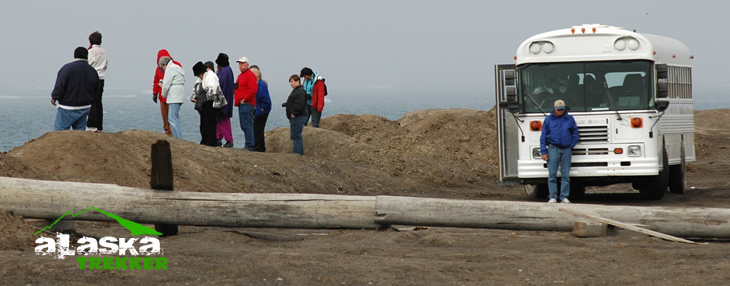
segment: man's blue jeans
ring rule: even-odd
[[[553,144],[549,144],[547,149],[548,151],[548,158],[547,162],[548,168],[548,179],[549,199],[558,199],[557,188],[557,178],[558,168],[560,168],[561,176],[560,199],[561,200],[568,198],[570,190],[570,180],[569,176],[571,164],[572,150],[570,147],[566,148],[561,148]]]
[[[183,138],[183,131],[179,114],[182,103],[170,103],[169,106],[168,120],[173,137],[181,139]]]
[[[249,104],[240,103],[239,108],[239,118],[240,126],[244,134],[245,141],[244,148],[251,151],[254,151],[254,129],[253,124],[255,112],[255,107]]]
[[[303,144],[303,139],[302,135],[303,129],[308,119],[308,115],[299,115],[293,119],[289,119],[290,123],[290,137],[293,142],[293,146],[292,153],[296,153],[302,155],[304,151]]]
[[[70,127],[74,130],[85,130],[87,126],[87,120],[90,108],[81,109],[77,110],[69,110],[61,108],[58,108],[56,117],[54,125],[54,130],[68,130]]]

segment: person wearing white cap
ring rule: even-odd
[[[237,62],[239,65],[240,73],[234,86],[234,97],[235,95],[234,105],[239,107],[239,113],[240,127],[244,133],[245,143],[244,149],[251,151],[254,151],[254,131],[253,124],[256,105],[256,96],[258,89],[257,78],[249,68],[249,60],[245,57],[241,57]]]
[[[558,197],[557,174],[559,168],[561,172],[561,183],[559,196],[561,203],[569,203],[570,180],[569,176],[571,164],[572,149],[578,142],[579,138],[578,127],[573,117],[567,113],[565,101],[559,99],[555,101],[553,110],[545,119],[542,126],[542,131],[540,139],[540,148],[543,160],[547,161],[548,169],[548,179],[549,199],[548,203],[556,203]]]

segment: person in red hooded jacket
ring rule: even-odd
[[[325,80],[323,76],[315,72],[310,67],[304,67],[300,73],[300,77],[302,80],[302,84],[308,96],[307,105],[308,114],[307,121],[305,121],[305,125],[308,123],[310,115],[312,119],[312,127],[319,128],[320,120],[325,103],[324,97],[326,94]]]
[[[156,68],[154,80],[153,85],[153,100],[156,104],[159,98],[160,104],[160,108],[163,124],[163,128],[165,132],[168,136],[172,136],[172,132],[168,120],[169,107],[166,101],[166,99],[162,97],[161,93],[162,89],[161,86],[165,70],[158,66]],[[156,65],[162,57],[166,56],[172,58],[169,52],[165,49],[158,50]],[[179,62],[172,60],[177,65],[182,66]]]

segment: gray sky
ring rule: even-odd
[[[451,93],[461,92],[494,96],[493,69],[494,64],[512,63],[516,48],[526,38],[537,33],[584,24],[601,23],[674,38],[686,43],[695,55],[693,72],[695,95],[726,91],[730,85],[727,74],[730,22],[726,13],[730,10],[730,1],[658,1],[615,0],[609,1],[460,1],[338,1],[152,1],[15,1],[4,3],[0,15],[3,67],[0,71],[0,96],[17,88],[52,89],[58,68],[71,60],[75,46],[88,46],[88,35],[98,29],[103,35],[103,46],[111,54],[105,94],[121,89],[137,90],[136,94],[144,94],[151,88],[157,50],[165,47],[182,64],[191,83],[193,78],[191,68],[197,60],[214,60],[219,52],[229,53],[235,68],[235,58],[246,56],[261,67],[273,93],[288,93],[287,77],[306,65],[326,76],[331,93],[347,94],[352,91],[389,89],[420,92],[427,96],[447,96]]]

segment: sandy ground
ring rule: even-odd
[[[703,245],[689,245],[666,241],[626,230],[616,230],[610,237],[578,238],[571,233],[430,227],[419,229],[398,226],[382,230],[245,229],[180,226],[180,235],[160,238],[169,270],[80,270],[75,258],[61,260],[34,254],[34,232],[48,223],[42,220],[19,218],[6,211],[0,213],[0,285],[119,284],[150,283],[160,284],[219,285],[722,285],[730,281],[730,243],[715,240]],[[314,193],[358,195],[393,195],[468,199],[530,201],[523,187],[496,183],[497,161],[493,111],[457,110],[412,111],[396,122],[374,115],[337,115],[323,119],[321,129],[304,128],[305,156],[288,154],[291,147],[287,128],[267,132],[267,153],[255,153],[234,149],[212,148],[166,137],[159,133],[136,130],[114,133],[94,133],[67,131],[48,133],[0,156],[0,176],[53,180],[108,183],[145,188],[149,186],[150,144],[162,138],[171,141],[176,191]],[[688,194],[667,194],[661,201],[642,201],[629,184],[604,188],[589,187],[586,197],[575,203],[680,207],[726,207],[730,201],[728,132],[720,123],[730,119],[730,110],[708,110],[695,113],[697,163],[688,165]],[[102,222],[75,222],[76,232],[93,237],[129,235],[119,224]]]

